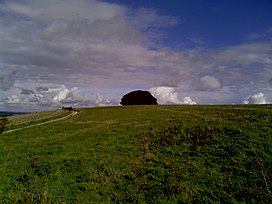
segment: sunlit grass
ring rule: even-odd
[[[8,128],[9,130],[28,126],[37,124],[55,119],[63,117],[70,114],[70,112],[69,111],[61,110],[56,110],[54,111],[40,112],[25,114],[20,115],[16,115],[8,117],[10,124]]]
[[[37,120],[41,120],[54,117],[61,116],[67,113],[67,111],[60,110],[57,110],[53,111],[39,112],[26,114],[10,116],[9,118],[12,123],[12,124],[16,125],[26,123],[32,122]]]
[[[11,133],[3,134],[0,138],[0,203],[14,203],[18,202],[29,203],[130,203],[134,202],[149,203],[270,203],[271,199],[272,159],[272,105],[267,105],[259,106],[141,106],[80,109],[78,114],[64,120]],[[33,121],[40,121],[46,118],[56,117],[53,112],[34,116]],[[32,120],[30,116],[25,115],[26,124],[30,124]]]

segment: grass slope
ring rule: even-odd
[[[57,110],[53,111],[40,112],[25,114],[10,116],[9,119],[12,125],[8,126],[7,130],[11,130],[15,129],[29,126],[45,122],[60,118],[66,116],[70,114],[70,112],[69,111],[61,110]]]
[[[80,109],[77,115],[64,120],[11,133],[0,135],[0,203],[130,203],[134,202],[145,203],[271,203],[272,199],[271,191],[272,169],[272,105],[245,105],[243,106],[139,106]],[[39,121],[45,118],[37,116],[29,121],[27,114],[25,126],[33,121]]]

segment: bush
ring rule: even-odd
[[[10,122],[8,118],[8,117],[5,116],[5,117],[0,118],[0,133],[1,135],[4,131],[6,127],[7,127]]]

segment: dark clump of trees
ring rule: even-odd
[[[70,107],[62,107],[62,110],[66,110],[70,111],[74,110],[74,107],[73,109],[71,105]]]
[[[156,98],[151,95],[148,91],[136,90],[138,91],[133,91],[123,96],[120,103],[122,105],[158,105],[157,100]]]

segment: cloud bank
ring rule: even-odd
[[[20,106],[26,109],[29,107],[34,111],[42,109],[47,111],[48,107],[53,108],[60,108],[64,106],[82,107],[103,106],[118,105],[118,103],[115,99],[111,98],[108,99],[100,94],[93,95],[89,95],[82,92],[78,87],[74,87],[70,89],[63,85],[47,84],[39,84],[38,88],[36,85],[30,84],[22,86],[15,84],[15,86],[10,90],[11,94],[2,100],[2,103],[8,104],[9,108],[15,107],[19,105]]]
[[[150,93],[156,98],[157,98],[157,102],[160,104],[184,104],[193,105],[198,104],[194,101],[192,101],[191,97],[188,96],[184,97],[182,101],[178,99],[178,94],[173,87],[154,87],[150,89],[149,88]]]

